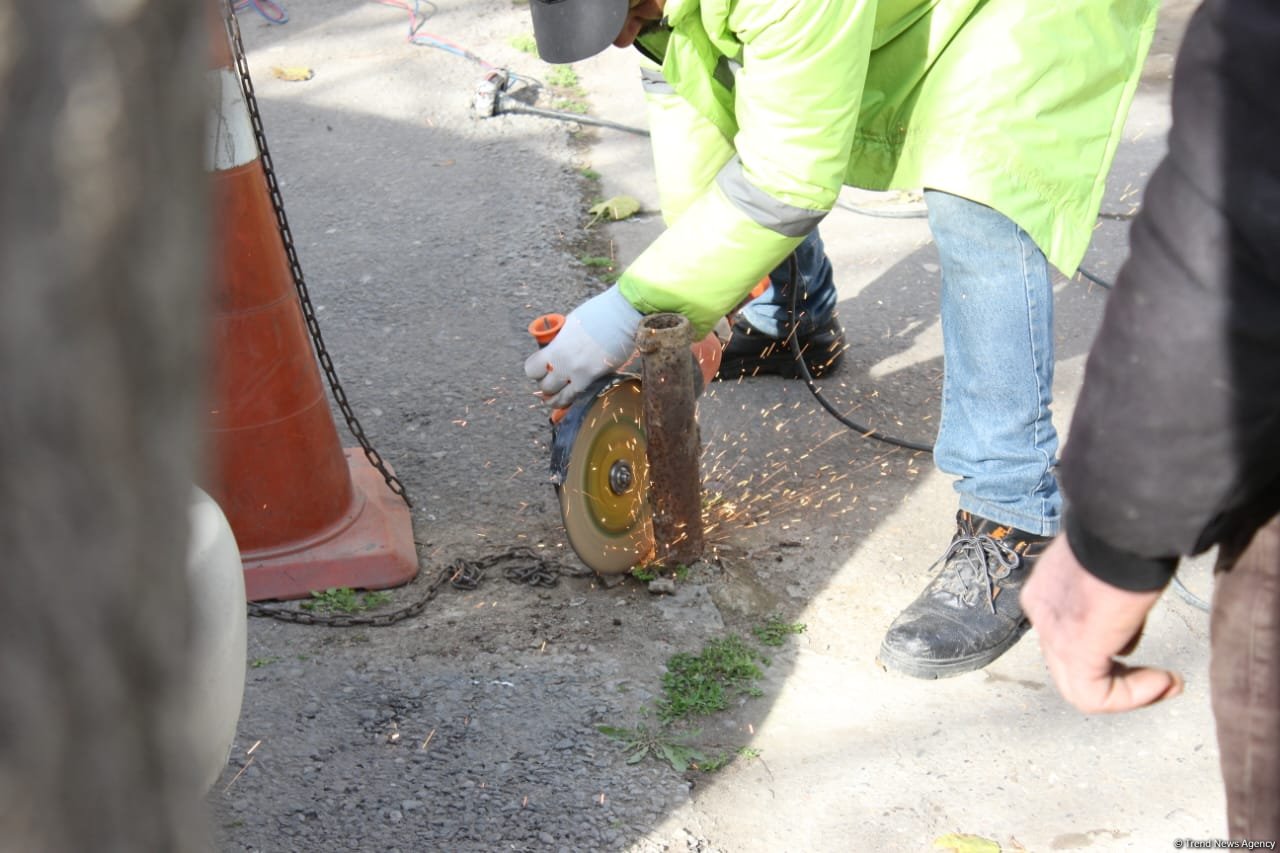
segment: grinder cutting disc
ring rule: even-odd
[[[628,571],[652,555],[654,545],[648,494],[648,470],[640,380],[628,377],[601,390],[585,413],[574,438],[563,480],[558,487],[562,516],[571,546],[585,564],[600,574],[618,574]]]

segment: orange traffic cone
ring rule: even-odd
[[[208,165],[212,177],[215,212],[212,359],[209,484],[205,487],[227,515],[241,552],[248,601],[307,597],[311,592],[337,587],[376,589],[407,583],[417,575],[418,565],[408,508],[359,449],[341,447],[311,344],[242,87],[234,65],[227,28],[220,23],[213,28],[212,108]]]

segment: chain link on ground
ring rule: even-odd
[[[573,567],[544,557],[525,547],[515,547],[503,552],[471,560],[459,558],[441,569],[416,601],[390,611],[367,614],[337,613],[318,613],[290,606],[252,602],[248,606],[250,616],[274,619],[290,623],[334,627],[388,626],[420,615],[446,582],[458,590],[469,591],[478,588],[490,569],[503,564],[503,575],[509,582],[544,587],[555,587],[561,576],[584,577],[594,574],[590,569]]]

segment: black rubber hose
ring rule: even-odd
[[[798,263],[794,253],[789,256],[788,268],[791,287],[789,306],[789,328],[788,340],[799,373],[814,396],[826,411],[847,427],[864,437],[906,449],[932,453],[933,449],[932,445],[899,438],[872,428],[860,424],[848,418],[835,409],[818,388],[803,358],[798,331],[798,296],[800,291],[798,269]]]

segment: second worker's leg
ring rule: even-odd
[[[895,620],[883,640],[879,660],[888,669],[921,678],[939,678],[985,667],[1014,645],[1028,627],[1017,598],[1035,558],[1059,527],[1061,500],[1053,473],[1058,444],[1050,413],[1053,366],[1053,294],[1046,258],[1028,235],[1011,220],[989,207],[946,193],[927,191],[930,223],[941,260],[943,280],[941,306],[944,343],[944,379],[941,420],[934,454],[937,467],[954,477],[959,500],[955,534],[947,551],[932,566],[941,568],[918,598]]]
[[[1227,805],[1229,838],[1235,840],[1280,841],[1280,641],[1280,516],[1259,529],[1247,543],[1222,543],[1212,605],[1210,683]]]
[[[771,273],[767,289],[738,312],[716,378],[728,379],[766,374],[795,378],[799,376],[789,338],[793,328],[790,310],[792,287],[792,263],[789,257]],[[794,252],[795,268],[800,288],[798,295],[796,333],[807,368],[816,377],[831,373],[839,365],[846,347],[844,335],[836,314],[837,294],[829,261],[819,234],[815,228]]]

